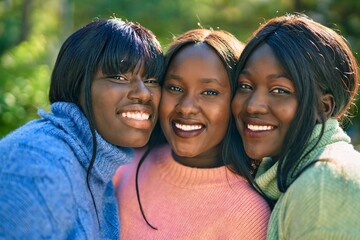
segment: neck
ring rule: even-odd
[[[224,165],[220,152],[221,151],[217,151],[213,154],[200,154],[196,156],[192,157],[186,157],[177,155],[176,153],[172,151],[172,155],[175,161],[176,161],[181,164],[189,167],[204,168],[214,168],[219,167]]]

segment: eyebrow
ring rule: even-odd
[[[171,74],[166,74],[165,79],[170,79],[179,80],[183,79],[181,77],[175,74],[173,74],[169,73]]]
[[[267,79],[272,79],[285,78],[291,80],[289,76],[285,73],[278,74],[274,73],[276,74],[271,74],[267,76]],[[253,75],[248,71],[245,69],[239,73],[241,74],[239,75],[243,75],[250,76]]]
[[[266,78],[271,79],[285,78],[289,80],[291,79],[285,74],[271,74]]]
[[[199,79],[201,83],[215,83],[221,86],[225,85],[221,83],[218,79],[214,78],[208,78],[204,77]],[[166,79],[171,79],[180,81],[181,79],[182,81],[182,77],[178,76],[180,75],[170,73],[169,75],[168,73]]]

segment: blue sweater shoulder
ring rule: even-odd
[[[87,120],[80,110],[75,104],[67,103],[57,103],[52,105],[52,113],[39,112],[42,119],[31,121],[0,140],[0,238],[10,239],[14,238],[37,239],[41,238],[58,239],[70,239],[105,238],[118,238],[119,230],[116,202],[111,181],[113,175],[118,166],[131,161],[133,153],[131,149],[113,146],[97,135],[98,146],[96,160],[90,178],[90,182],[98,213],[96,214],[91,196],[86,181],[87,170],[92,153],[92,138]],[[101,229],[98,224],[97,217],[99,217]]]

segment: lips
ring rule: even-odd
[[[205,129],[205,125],[198,123],[189,122],[185,122],[173,121],[171,125],[174,132],[177,136],[184,138],[188,138],[195,137],[201,134]]]
[[[133,112],[123,112],[122,111],[121,116],[125,118],[129,118],[131,119],[143,121],[144,120],[149,120],[150,116],[150,114],[145,112],[142,112],[137,111]]]
[[[244,125],[246,126],[246,128],[252,131],[258,132],[259,131],[266,131],[273,130],[274,128],[274,126],[268,125],[261,125],[249,124]]]
[[[177,123],[174,123],[176,128],[180,129],[184,131],[191,131],[198,130],[202,128],[202,125],[189,125]]]
[[[118,113],[122,122],[126,125],[132,128],[146,130],[151,130],[154,124],[154,120],[153,122],[154,117],[151,113],[151,111],[147,108],[138,108],[134,109],[131,109],[120,111]]]
[[[257,119],[250,118],[243,121],[243,131],[246,137],[256,138],[260,138],[264,137],[269,134],[271,134],[276,128],[277,130],[277,126],[268,122],[258,119]]]

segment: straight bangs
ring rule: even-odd
[[[164,70],[164,62],[161,48],[156,39],[150,36],[144,29],[140,29],[137,25],[130,23],[121,24],[117,29],[113,29],[112,37],[108,39],[108,41],[104,46],[103,54],[100,57],[99,65],[98,69],[102,70],[103,73],[108,74],[115,74],[140,71],[141,67],[143,67],[143,77],[160,79]]]

